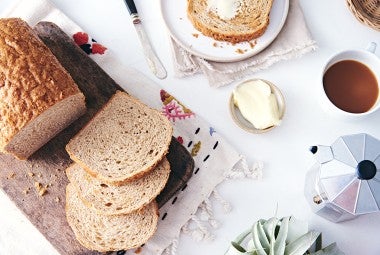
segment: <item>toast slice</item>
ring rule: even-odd
[[[66,189],[66,214],[67,220],[77,239],[83,246],[91,250],[102,252],[124,250],[135,248],[140,246],[146,242],[156,231],[158,219],[158,208],[155,201],[133,213],[124,215],[108,216],[98,214],[94,211],[84,205],[73,185],[69,183]]]
[[[122,185],[129,181],[137,179],[152,170],[160,161],[167,154],[172,135],[173,129],[168,119],[156,110],[150,108],[136,99],[124,92],[118,91],[85,127],[67,144],[66,149],[72,159],[93,176],[111,185]]]
[[[264,33],[269,24],[269,17],[273,2],[273,0],[236,0],[237,5],[235,16],[230,19],[222,19],[218,14],[217,10],[208,5],[212,2],[209,0],[187,0],[187,15],[194,27],[205,35],[220,41],[227,41],[233,43],[237,43],[245,41],[249,41],[259,37]]]
[[[156,167],[156,168],[141,178],[134,181],[129,182],[122,186],[118,186],[108,185],[98,179],[91,176],[77,164],[72,165],[66,169],[66,173],[70,182],[71,182],[76,189],[80,197],[86,205],[100,214],[108,215],[127,214],[133,212],[153,201],[166,185],[170,172],[170,166],[168,161],[165,157]]]

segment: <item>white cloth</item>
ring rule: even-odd
[[[287,60],[301,56],[306,53],[316,49],[316,43],[312,39],[308,29],[301,9],[298,0],[290,0],[289,13],[286,21],[281,31],[275,40],[264,50],[258,54],[245,60],[228,63],[215,62],[207,60],[191,54],[181,47],[172,39],[172,44],[174,65],[174,69],[178,77],[193,75],[200,72],[204,74],[208,80],[211,87],[218,87],[229,84],[234,81],[242,78],[260,70],[265,69],[273,64],[282,60]]]
[[[181,191],[170,201],[160,209],[160,218],[157,231],[154,236],[143,248],[141,254],[160,254],[176,240],[180,234],[182,228],[189,220],[194,218],[199,207],[207,201],[217,185],[225,179],[227,175],[232,175],[243,168],[247,174],[247,165],[240,167],[242,159],[238,152],[227,143],[223,139],[209,124],[184,106],[173,97],[165,92],[155,83],[134,69],[122,65],[111,51],[107,49],[104,54],[89,54],[115,81],[131,94],[150,106],[163,112],[173,123],[174,134],[193,155],[195,163],[195,171],[185,189]],[[85,32],[47,0],[19,0],[1,17],[21,17],[33,26],[41,20],[54,22],[71,37],[79,32]],[[1,254],[14,254],[10,249],[15,246],[25,247],[25,251],[19,251],[18,254],[23,253],[28,254],[32,250],[36,251],[50,249],[40,249],[38,240],[28,246],[18,245],[18,238],[7,238],[4,245],[4,239],[0,239]],[[0,224],[0,231],[10,236],[17,236],[17,232],[23,232],[22,225],[13,225],[13,229],[8,224]],[[212,217],[212,212],[207,208],[208,215]],[[207,226],[202,226],[205,235]],[[46,254],[54,254],[53,250]],[[4,196],[4,193],[0,192],[0,196]],[[252,173],[257,175],[257,170]],[[218,198],[216,192],[214,197]]]

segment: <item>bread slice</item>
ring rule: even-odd
[[[77,164],[72,165],[66,169],[66,173],[70,182],[74,185],[84,203],[89,207],[101,214],[108,215],[127,214],[139,209],[154,200],[164,187],[169,177],[170,171],[170,166],[166,156],[152,171],[137,180],[129,182],[122,186],[115,186],[107,184],[98,179],[91,176]]]
[[[135,248],[140,246],[146,242],[156,231],[158,219],[158,208],[156,202],[154,201],[134,213],[124,215],[108,216],[98,214],[94,211],[84,205],[73,185],[69,183],[66,189],[66,214],[67,220],[77,239],[83,246],[91,250],[102,252],[124,250]]]
[[[173,129],[168,119],[159,112],[148,107],[136,99],[123,92],[118,91],[96,115],[67,145],[66,149],[72,159],[93,176],[103,181],[108,184],[121,185],[131,180],[139,178],[154,168],[167,153],[171,140]]]
[[[74,81],[52,53],[34,33],[27,23],[18,18],[0,19],[0,136],[0,152],[10,153],[21,159],[26,159],[62,130],[84,113],[86,109],[84,96],[80,91]]]
[[[273,1],[274,0],[235,0],[238,5],[235,17],[228,19],[224,19],[220,18],[215,10],[209,6],[210,0],[187,0],[187,15],[194,27],[205,35],[220,41],[227,41],[233,43],[237,43],[245,41],[249,41],[259,37],[264,33],[269,23],[269,16]]]

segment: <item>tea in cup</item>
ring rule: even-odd
[[[341,52],[331,57],[324,68],[322,78],[322,92],[323,106],[330,112],[336,113],[342,116],[358,116],[367,115],[377,110],[380,106],[379,89],[380,59],[374,53],[376,49],[376,44],[371,42],[371,47],[367,50],[349,50]]]

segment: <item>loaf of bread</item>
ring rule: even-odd
[[[146,242],[154,233],[157,227],[158,217],[158,209],[155,200],[138,211],[128,214],[107,216],[99,214],[85,206],[71,183],[66,187],[66,214],[67,220],[77,239],[83,246],[89,249],[104,252],[132,249],[140,246]]]
[[[153,169],[167,153],[172,136],[173,129],[168,119],[159,112],[148,107],[136,99],[123,92],[118,91],[96,115],[67,145],[66,149],[72,159],[93,176],[107,184],[116,185],[122,185],[131,180],[139,178]]]
[[[106,184],[100,180],[91,176],[77,164],[72,165],[66,169],[66,173],[69,180],[76,189],[80,197],[87,206],[100,214],[107,215],[127,214],[135,211],[153,201],[165,186],[169,177],[170,171],[170,166],[168,161],[165,157],[153,170],[141,178],[128,182],[124,185],[120,186],[115,186],[108,184]]]
[[[10,153],[21,159],[26,159],[57,134],[84,113],[86,108],[84,95],[80,91],[68,73],[61,65],[51,52],[34,33],[27,23],[17,18],[0,19],[0,136],[0,151],[4,153]]]
[[[233,43],[237,43],[245,41],[249,41],[261,36],[265,31],[269,23],[269,16],[273,1],[274,0],[235,0],[235,5],[222,5],[219,7],[228,8],[234,8],[237,10],[226,10],[229,12],[235,12],[235,16],[226,18],[218,16],[218,6],[211,6],[209,5],[225,0],[187,0],[187,15],[194,27],[205,35],[214,38],[215,40],[226,41]]]

